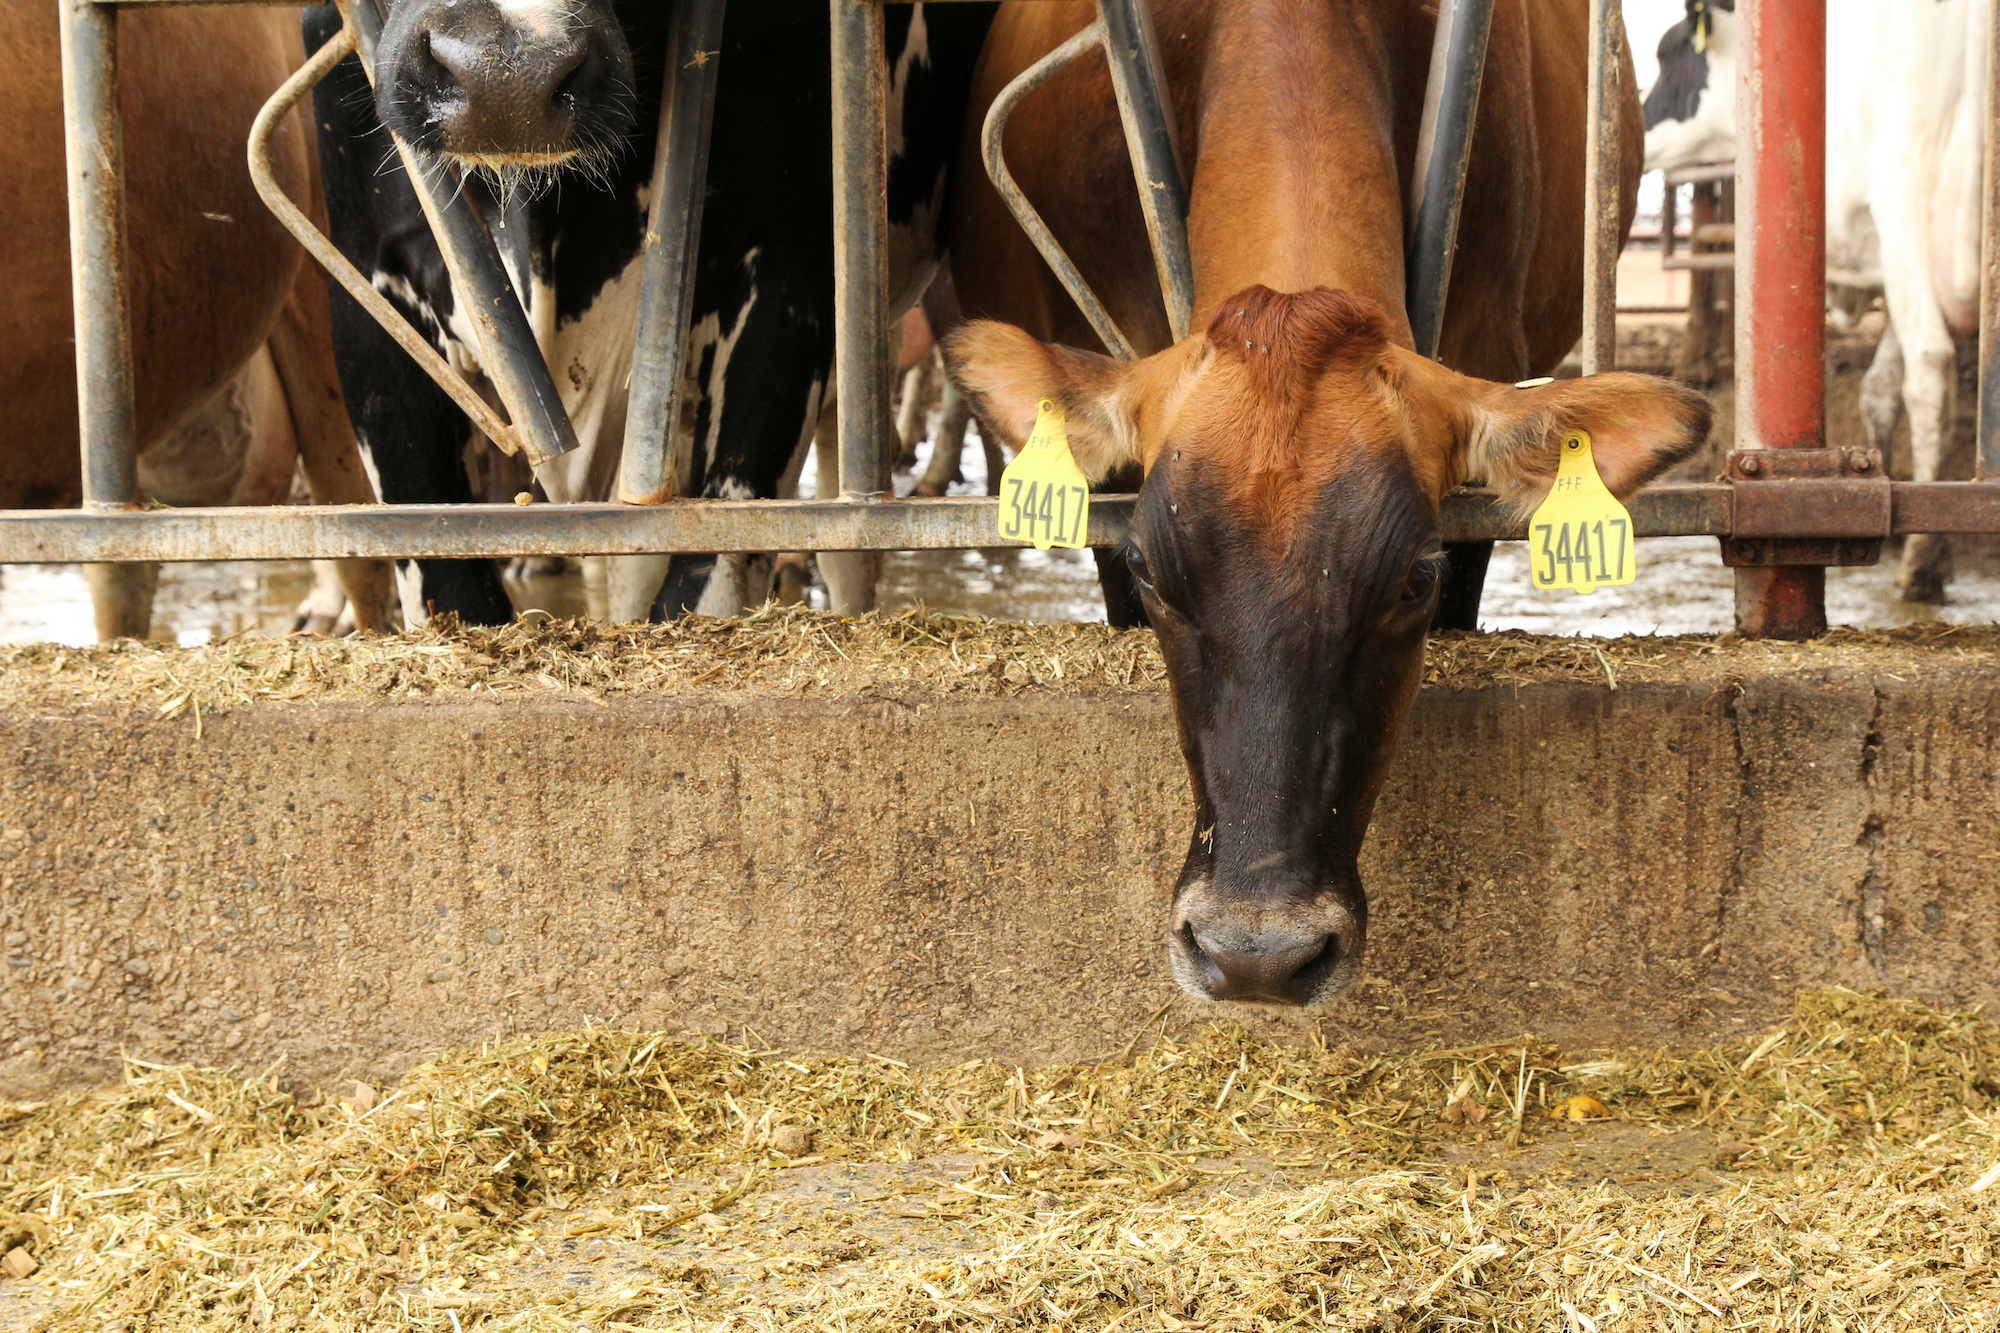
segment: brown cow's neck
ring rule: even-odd
[[[1391,314],[1392,336],[1406,345],[1410,339],[1404,307],[1402,190],[1389,126],[1397,120],[1384,42],[1365,6],[1335,6],[1291,0],[1246,0],[1214,7],[1206,66],[1201,72],[1190,228],[1196,283],[1197,326],[1222,298],[1257,283],[1288,293],[1326,286],[1369,297]],[[1347,96],[1327,97],[1328,88],[1341,88]]]

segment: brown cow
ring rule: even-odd
[[[127,187],[128,271],[141,486],[148,497],[179,505],[285,502],[295,453],[320,503],[373,502],[345,411],[332,358],[326,283],[256,196],[244,161],[248,131],[257,110],[302,58],[296,12],[234,8],[127,12],[120,20],[120,65]],[[0,401],[7,404],[7,432],[0,444],[0,508],[61,507],[81,502],[57,7],[51,0],[0,0],[0,45],[11,70],[0,86],[0,177],[0,229],[11,249],[0,276]],[[100,638],[147,633],[156,565],[90,566]],[[363,628],[384,628],[393,596],[386,561],[342,561],[344,580]],[[273,137],[277,178],[300,201],[318,194],[311,139],[295,116]]]
[[[954,267],[966,312],[989,319],[958,331],[948,346],[957,379],[1010,444],[1025,439],[1043,397],[1063,404],[1079,465],[1095,479],[1135,462],[1146,472],[1127,557],[1168,666],[1198,813],[1171,915],[1170,959],[1181,986],[1198,996],[1308,1004],[1330,999],[1358,973],[1367,918],[1357,856],[1420,670],[1442,564],[1437,505],[1454,485],[1480,478],[1526,505],[1547,490],[1565,429],[1588,428],[1605,481],[1620,495],[1636,489],[1706,438],[1711,408],[1699,395],[1661,379],[1615,374],[1521,389],[1512,382],[1552,370],[1580,334],[1586,0],[1499,0],[1494,22],[1440,364],[1414,354],[1403,304],[1405,209],[1435,18],[1419,0],[1156,0],[1154,11],[1190,178],[1197,331],[1171,347],[1106,71],[1096,57],[1057,76],[1020,106],[1005,140],[1010,167],[1145,358],[1127,366],[1085,348],[1097,343],[987,183],[970,137],[955,206]],[[987,45],[974,106],[1089,20],[1086,4],[1007,4]],[[1641,143],[1636,102],[1625,96],[1625,218],[1632,212]]]

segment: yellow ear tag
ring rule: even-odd
[[[1550,492],[1531,518],[1529,539],[1533,584],[1540,589],[1569,588],[1586,595],[1601,586],[1631,585],[1636,579],[1636,553],[1630,514],[1604,484],[1594,462],[1589,435],[1577,429],[1566,436],[1561,447],[1558,472]]]
[[[1080,549],[1087,543],[1089,492],[1088,483],[1072,456],[1063,408],[1053,400],[1043,399],[1029,440],[1001,475],[998,532],[1003,539],[1030,543],[1044,551],[1053,546]]]

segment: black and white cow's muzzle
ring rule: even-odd
[[[633,57],[621,26],[603,0],[400,0],[388,17],[376,55],[377,109],[384,123],[400,137],[427,152],[507,176],[585,164],[612,149],[635,125]]]

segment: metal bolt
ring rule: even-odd
[[[1756,475],[1762,471],[1761,459],[1753,453],[1742,458],[1739,462],[1739,468],[1745,475]]]

